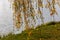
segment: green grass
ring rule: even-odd
[[[52,22],[48,23],[44,25],[39,26],[35,29],[26,30],[24,31],[20,34],[15,35],[9,34],[8,36],[1,38],[0,39],[1,40],[60,40],[60,22]]]

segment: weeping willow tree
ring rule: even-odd
[[[22,20],[21,16],[22,17],[21,15],[23,12],[24,16],[25,28],[27,29],[31,28],[29,26],[29,22],[28,17],[32,17],[31,18],[34,22],[35,24],[36,22],[36,18],[35,20],[36,13],[35,15],[35,10],[32,3],[33,3],[33,0],[14,0],[14,4],[13,2],[14,8],[14,15],[13,13],[14,19],[14,25],[17,26],[15,27],[19,29],[21,26]],[[41,8],[43,8],[43,2],[42,0],[38,0],[37,4],[38,2],[37,6],[38,4],[38,12],[40,15],[40,17],[43,25],[44,22],[43,17],[43,12],[42,14],[43,9],[41,11]],[[32,24],[31,22],[32,26],[35,26]]]
[[[34,26],[34,23],[36,24],[36,20],[38,17],[40,17],[42,24],[44,24],[44,17],[43,17],[43,7],[45,7],[43,6],[43,0],[38,0],[36,1],[36,0],[14,0],[14,2],[13,2],[14,13],[13,13],[13,16],[14,16],[14,24],[17,29],[20,29],[21,25],[23,24],[22,22],[22,19],[24,19],[24,22],[25,24],[24,24],[26,29],[30,29],[31,25]],[[60,5],[59,0],[46,0],[47,1],[46,8],[48,8],[50,12],[50,15],[53,17],[53,22],[55,19],[54,19],[54,14],[57,14],[57,11],[56,11],[55,4],[57,4]],[[40,16],[36,16],[36,15],[40,15]],[[33,24],[32,21],[34,22]],[[22,14],[24,15],[22,16]],[[31,18],[29,19],[29,18]],[[30,24],[32,24],[30,25]],[[36,5],[35,5],[36,4]],[[31,19],[31,20],[30,20]],[[30,26],[29,26],[30,25]]]

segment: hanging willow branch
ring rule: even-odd
[[[50,9],[51,8],[51,4],[50,1],[46,0],[47,2],[46,6],[45,7]]]
[[[50,13],[50,15],[53,16],[53,22],[55,19],[54,18],[54,14],[58,14],[55,7],[56,2],[57,1],[53,0],[51,2],[48,0],[46,1],[48,2],[46,6],[48,9],[49,7]]]
[[[27,17],[28,19],[28,0],[23,0],[23,6],[24,18],[25,22],[26,26],[25,24],[26,29],[30,29],[30,26],[29,28]]]
[[[38,12],[40,15],[40,19],[41,17],[42,24],[44,24],[43,15],[42,11],[44,10],[41,11],[40,7],[41,8],[43,9],[43,1],[42,0],[38,0]]]
[[[55,0],[56,4],[58,4],[59,8],[60,6],[60,0]]]
[[[22,7],[22,2],[18,0],[14,0],[13,7],[14,5],[14,15],[13,13],[14,19],[14,25],[17,26],[15,27],[19,29],[20,28],[22,19],[21,18],[21,13],[22,9],[21,11]]]
[[[52,3],[51,14],[52,15],[56,13],[57,14],[55,7],[55,0],[52,0]]]
[[[48,3],[47,3],[46,7],[49,8],[50,12],[51,12],[50,15],[52,15],[56,13],[57,15],[57,12],[55,6],[56,3],[55,0],[51,0],[53,1],[51,2],[47,0]]]
[[[30,0],[30,12],[32,19],[33,17],[34,23],[36,21],[34,17],[35,15],[35,11],[32,4],[32,0]]]

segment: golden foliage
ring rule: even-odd
[[[32,18],[34,18],[36,14],[35,14],[35,10],[34,7],[32,3],[33,0],[14,0],[13,6],[14,6],[14,14],[13,14],[15,18],[14,20],[16,21],[14,22],[17,28],[20,28],[20,25],[22,20],[21,20],[22,18],[21,18],[21,15],[23,11],[23,14],[24,14],[24,21],[26,25],[25,26],[26,28],[29,28],[29,24],[28,23],[30,22],[26,19],[31,16]],[[51,12],[50,15],[52,15],[56,13],[57,14],[57,11],[56,11],[55,4],[57,3],[58,5],[60,5],[60,3],[58,1],[60,1],[58,0],[58,1],[57,0],[53,0],[51,2],[49,0],[46,0],[47,2],[46,6],[44,7],[49,8],[49,11]],[[38,11],[37,11],[38,13],[37,14],[40,14],[41,21],[43,22],[42,20],[43,20],[43,12],[42,12],[43,11],[43,1],[42,0],[38,0],[37,6],[38,5]],[[40,8],[42,8],[42,10]],[[35,20],[35,19],[32,19]],[[16,22],[17,21],[17,23]],[[56,1],[57,1],[57,2]],[[34,3],[34,2],[33,2]],[[17,15],[17,16],[16,16]]]
[[[42,0],[38,0],[38,6],[43,8],[43,5]]]

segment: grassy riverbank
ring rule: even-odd
[[[35,29],[26,30],[24,31],[20,34],[14,35],[10,34],[7,36],[0,39],[1,40],[60,40],[60,22],[54,23],[55,22],[51,22],[49,23],[48,23],[44,25],[39,26]]]

